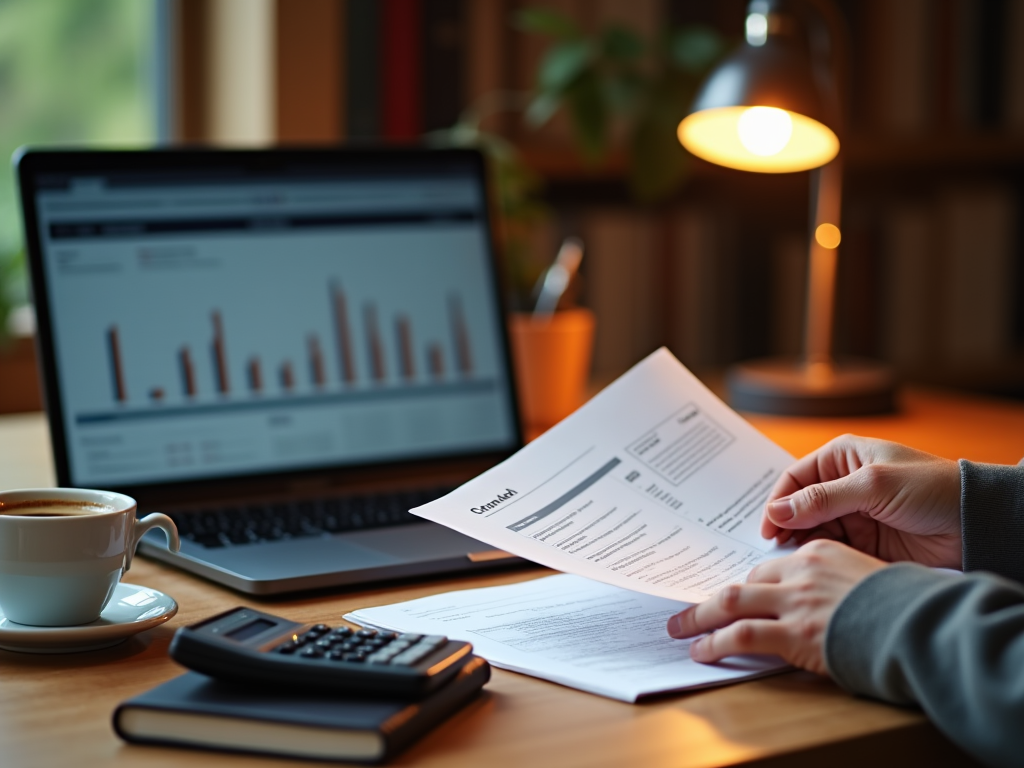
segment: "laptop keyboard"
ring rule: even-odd
[[[264,504],[234,504],[216,508],[167,512],[178,528],[180,536],[208,548],[213,548],[327,535],[338,533],[423,522],[422,518],[411,515],[408,510],[439,498],[452,490],[449,486],[431,489],[411,490],[370,495],[357,495]]]

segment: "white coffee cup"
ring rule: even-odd
[[[151,528],[158,527],[166,533],[169,549],[179,550],[178,533],[172,520],[164,514],[154,512],[137,522],[135,500],[123,494],[97,490],[58,488],[13,490],[0,492],[0,608],[9,620],[21,624],[40,626],[70,626],[90,623],[98,618],[125,571],[129,570],[138,541]]]

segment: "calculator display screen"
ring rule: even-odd
[[[243,642],[277,625],[273,622],[263,619],[257,619],[253,621],[229,632],[225,636],[239,642]]]

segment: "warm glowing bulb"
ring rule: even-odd
[[[786,111],[778,108],[757,106],[748,109],[738,118],[737,129],[741,144],[751,153],[761,156],[771,156],[783,151],[789,142],[793,131],[792,120]]]
[[[831,250],[837,248],[841,241],[841,234],[840,230],[836,225],[829,223],[823,223],[816,228],[815,233],[815,239],[821,247]]]
[[[736,106],[711,108],[690,114],[680,124],[677,131],[679,139],[687,150],[704,160],[735,169],[760,172],[783,173],[802,171],[822,166],[833,159],[839,151],[839,140],[827,126],[802,114],[761,106]],[[761,115],[770,115],[769,120],[785,121],[786,128],[781,137],[775,130],[777,145],[765,146],[762,135],[773,133],[760,131]],[[758,130],[748,130],[748,121],[755,123]]]

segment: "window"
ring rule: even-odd
[[[152,143],[157,137],[155,32],[160,3],[156,0],[80,0],[55,2],[35,0],[0,0],[0,152],[6,160],[21,145],[55,145],[126,146]],[[0,172],[0,292],[0,322],[6,314],[5,304],[25,295],[23,280],[3,280],[21,248],[21,227],[13,172]]]

